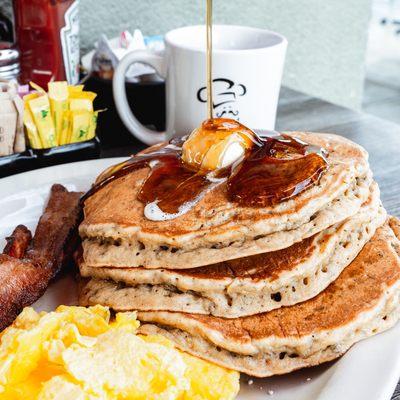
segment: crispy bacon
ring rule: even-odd
[[[10,237],[7,237],[6,240],[7,243],[2,253],[12,257],[20,259],[24,256],[27,249],[32,239],[32,235],[30,231],[26,226],[22,225],[18,225],[14,230]]]
[[[67,191],[61,184],[52,186],[49,200],[45,210],[39,221],[34,237],[30,240],[31,235],[28,229],[22,225],[17,227],[10,238],[8,238],[4,253],[0,255],[0,331],[10,324],[22,309],[36,301],[45,291],[50,282],[65,263],[71,258],[77,236],[76,231],[80,218],[81,210],[79,204],[81,193]]]

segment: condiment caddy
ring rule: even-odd
[[[100,143],[97,137],[94,137],[93,139],[83,142],[69,144],[46,149],[28,149],[23,152],[12,154],[8,156],[0,157],[0,178],[19,173],[40,168],[72,162],[99,158],[100,152]]]
[[[72,86],[64,82],[49,82],[49,93],[32,82],[31,85],[36,91],[26,93],[21,100],[16,83],[3,83],[0,98],[2,104],[0,116],[0,178],[20,172],[63,163],[98,158],[100,151],[99,142],[95,135],[97,124],[97,116],[99,111],[94,111],[93,104],[96,93],[84,91],[82,86]]]

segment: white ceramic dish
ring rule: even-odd
[[[252,379],[242,375],[242,388],[238,400],[263,400],[271,398],[271,400],[389,400],[394,390],[400,375],[400,323],[393,329],[357,344],[344,356],[336,362],[296,372],[283,376],[264,379]],[[54,183],[61,183],[71,190],[87,190],[97,175],[108,166],[122,160],[117,158],[88,161],[57,166],[29,172],[6,178],[0,180],[0,249],[4,247],[4,239],[17,224],[23,224],[34,230],[46,200],[50,187]],[[51,310],[60,304],[74,304],[76,300],[76,287],[72,277],[65,276],[52,285],[45,294],[34,306],[40,310]]]

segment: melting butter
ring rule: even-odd
[[[231,165],[236,161],[244,157],[246,150],[250,149],[254,144],[254,134],[252,131],[236,121],[227,119],[211,119],[204,121],[200,128],[195,129],[182,146],[182,158],[185,163],[198,170],[211,171],[227,167]]]

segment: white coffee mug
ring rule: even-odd
[[[206,39],[205,26],[190,26],[172,30],[165,35],[166,48],[164,58],[145,50],[132,51],[123,58],[116,69],[113,80],[113,88],[114,98],[119,115],[132,134],[145,143],[149,145],[175,137],[191,133],[207,117],[206,70]],[[256,130],[274,130],[276,113],[287,45],[287,41],[282,35],[267,30],[243,26],[213,25],[213,109],[214,117],[233,118]],[[143,126],[135,117],[128,104],[125,88],[125,74],[130,65],[139,62],[151,65],[166,82],[166,132],[156,132]]]

